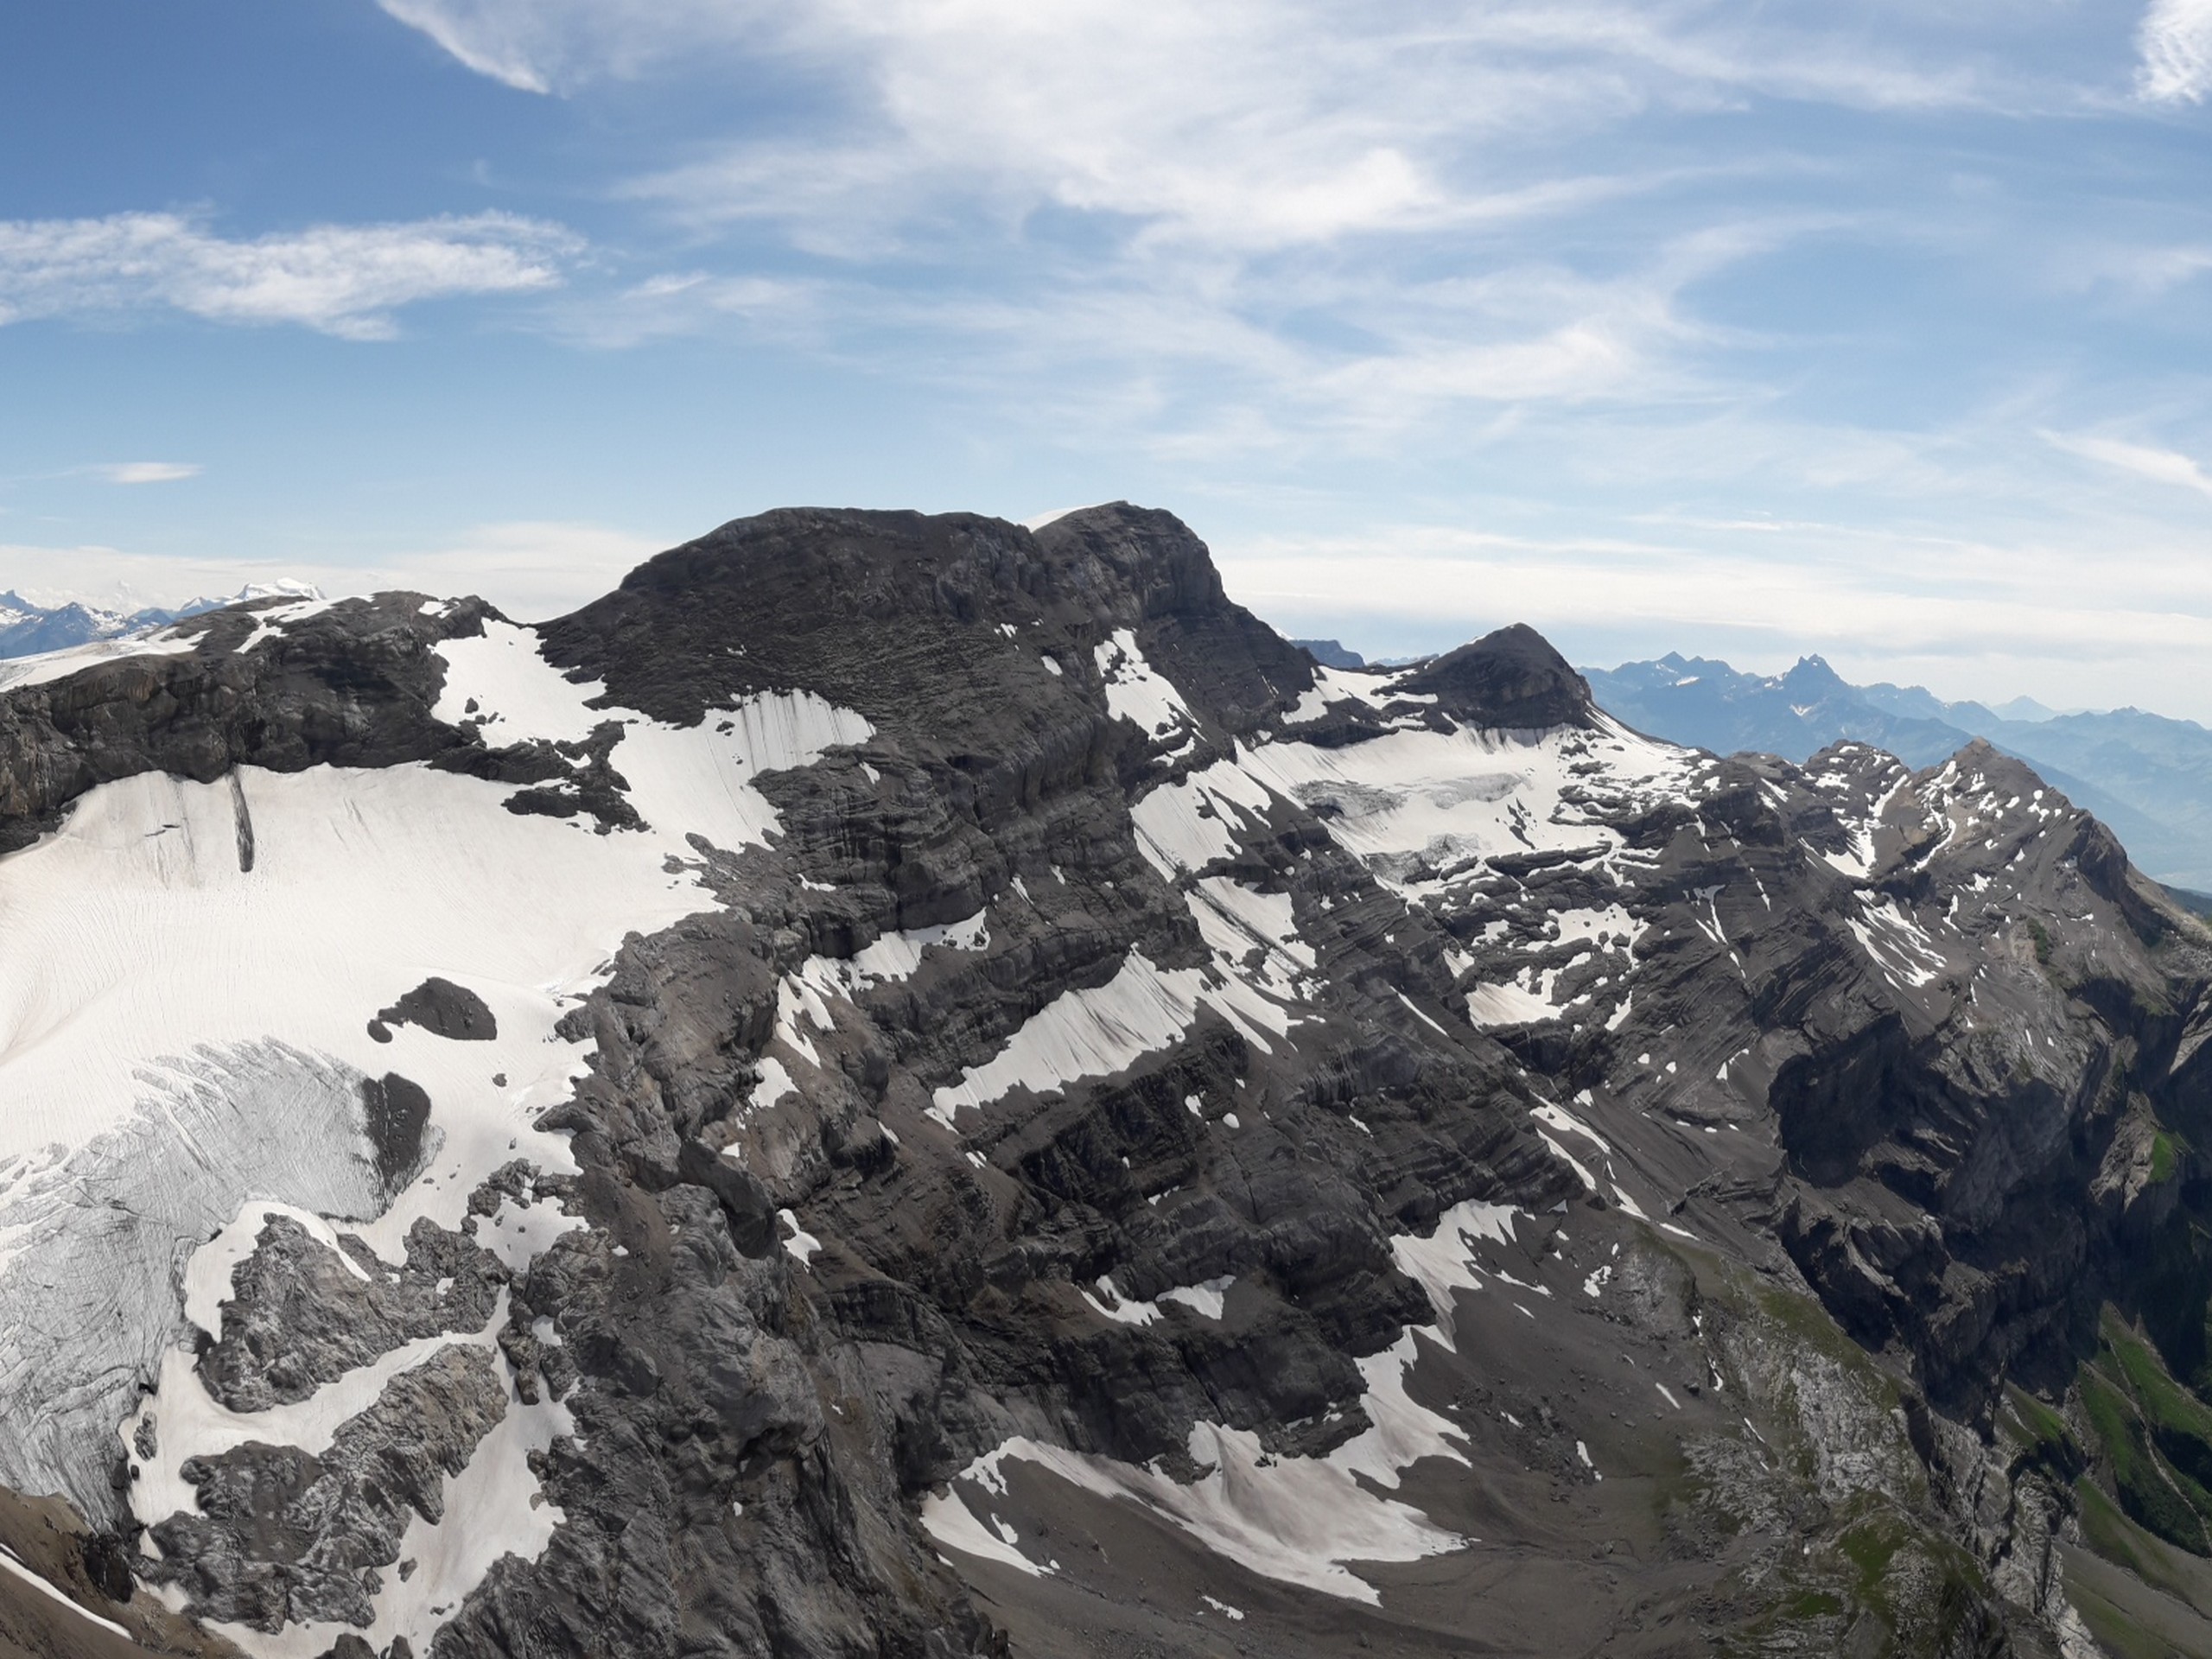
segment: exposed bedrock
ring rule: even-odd
[[[370,1034],[379,1041],[391,1041],[391,1027],[410,1024],[456,1041],[495,1041],[499,1032],[496,1017],[476,992],[435,975],[378,1014],[370,1026]]]
[[[276,1216],[265,1222],[255,1250],[235,1270],[223,1311],[221,1337],[200,1353],[198,1369],[212,1396],[229,1411],[251,1413],[307,1399],[320,1388],[416,1338],[482,1329],[492,1319],[507,1275],[498,1261],[466,1236],[420,1220],[408,1236],[406,1261],[389,1271],[356,1244],[367,1262],[346,1262],[288,1217]]]

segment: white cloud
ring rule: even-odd
[[[200,475],[203,469],[199,464],[142,461],[127,462],[104,463],[88,469],[91,474],[113,484],[129,486],[181,480]]]
[[[673,534],[658,536],[594,524],[558,521],[522,521],[477,526],[448,546],[385,556],[369,567],[328,567],[325,575],[312,576],[328,592],[359,593],[397,587],[442,595],[474,593],[518,620],[539,620],[566,613],[609,592],[636,566],[682,538]]]
[[[2143,99],[2158,103],[2201,102],[2212,89],[2212,0],[2153,0],[2142,19],[2139,38],[2141,56],[2137,76],[2137,92]]]
[[[1916,62],[1907,31],[1834,22],[1829,8],[1804,3],[1746,9],[1694,0],[1632,5],[1616,0],[1386,0],[1355,7],[1314,0],[1215,0],[1205,5],[1090,0],[378,0],[381,6],[478,72],[531,92],[574,92],[594,80],[755,60],[786,86],[808,89],[773,128],[645,181],[642,189],[698,221],[761,219],[785,222],[805,247],[862,251],[951,215],[1014,222],[1042,208],[1127,219],[1150,237],[1255,251],[1457,223],[1502,194],[1493,179],[1510,157],[1551,137],[1590,131],[1654,105],[1709,111],[1754,95],[1873,108],[1926,108],[1987,103],[1998,94],[1986,60],[1965,52]]]
[[[563,264],[581,249],[576,238],[559,226],[505,214],[439,218],[400,224],[322,226],[247,239],[226,239],[198,219],[167,213],[130,213],[94,219],[0,221],[0,322],[168,308],[214,321],[249,324],[292,323],[349,339],[384,339],[394,333],[393,311],[413,302],[461,296],[527,293],[559,284]]]
[[[725,42],[756,29],[773,14],[769,7],[743,0],[377,0],[383,11],[423,33],[467,67],[518,90],[546,94],[602,77],[628,78],[702,43]]]
[[[1344,433],[1384,435],[1463,405],[1484,419],[1521,403],[1726,397],[1706,370],[1717,335],[1680,314],[1686,286],[1807,234],[1812,222],[1745,226],[1755,211],[1680,205],[1719,177],[1785,179],[1831,163],[1775,145],[1612,149],[1602,168],[1580,145],[1655,111],[1728,119],[1754,100],[1816,101],[1866,110],[1993,107],[2018,93],[1976,32],[1884,0],[1842,15],[1819,0],[1382,0],[1358,7],[1320,0],[378,0],[476,72],[526,91],[573,95],[605,79],[654,75],[776,87],[772,119],[747,99],[676,161],[620,186],[684,233],[687,264],[742,245],[750,270],[696,270],[563,302],[552,324],[567,339],[611,346],[685,334],[747,334],[854,367],[973,385],[1001,405],[1025,381],[1115,417],[1153,455],[1276,448]],[[1979,22],[2013,22],[2011,0],[1978,0]],[[800,257],[760,258],[771,237]]]
[[[1744,540],[1718,533],[1676,541],[1528,537],[1399,524],[1363,536],[1217,538],[1216,550],[1230,595],[1290,632],[1336,634],[1354,648],[1378,655],[1437,650],[1513,620],[1536,626],[1578,661],[1611,663],[1677,650],[1716,655],[1763,671],[1816,650],[1865,677],[1948,678],[1949,695],[2004,697],[2031,689],[2047,700],[2105,707],[2129,701],[2172,715],[2212,717],[2200,664],[2212,647],[2212,574],[2171,543],[2116,558],[2106,546],[2064,542],[1962,544],[1816,524],[1743,526]],[[2094,560],[2099,581],[2085,586],[2081,573]]]
[[[2045,432],[2043,435],[2054,446],[2113,468],[2159,482],[2212,496],[2212,478],[2196,460],[2177,452],[2105,437]]]
[[[595,296],[554,308],[547,322],[556,334],[577,345],[620,349],[654,340],[706,333],[725,323],[737,323],[757,336],[819,334],[823,284],[756,276],[728,276],[697,270],[664,273],[634,283],[611,296]]]

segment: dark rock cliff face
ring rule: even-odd
[[[1587,726],[1594,709],[1588,685],[1542,637],[1527,626],[1516,623],[1420,666],[1398,683],[1402,693],[1433,696],[1443,712],[1476,728],[1535,731],[1566,726]]]
[[[251,1213],[210,1290],[177,1243],[188,1369],[149,1374],[115,1494],[79,1491],[114,1616],[149,1642],[169,1611],[130,1573],[238,1636],[396,1655],[1528,1652],[2088,1653],[2212,1612],[2152,1551],[2190,1538],[2190,1386],[2206,1387],[2212,939],[2134,876],[2111,836],[2015,764],[1979,747],[1923,773],[1852,744],[1796,766],[1669,749],[1618,727],[1540,636],[1511,627],[1402,674],[1331,674],[1226,599],[1202,543],[1169,516],[1116,504],[1028,531],[982,517],[790,511],[738,522],[645,563],[606,599],[531,634],[483,607],[402,597],[196,620],[175,647],[0,691],[0,845],[29,849],[117,779],[325,772],[449,779],[619,864],[639,844],[668,848],[657,885],[698,891],[678,919],[619,930],[534,1046],[575,1054],[557,1101],[506,1128],[455,1081],[526,1054],[528,1007],[461,945],[440,944],[341,1022],[371,1047],[351,1088],[391,1217],[421,1205],[404,1234]],[[236,880],[283,880],[296,830],[264,824]],[[667,744],[698,741],[693,793],[656,783]]]
[[[1389,1345],[1427,1306],[1391,1266],[1389,1236],[1466,1197],[1564,1198],[1569,1179],[1527,1132],[1510,1066],[1478,1042],[1426,1046],[1389,986],[1442,988],[1434,931],[1385,942],[1358,866],[1294,822],[1251,850],[1252,873],[1346,905],[1338,946],[1349,975],[1373,982],[1300,1056],[1262,1053],[1217,1015],[1125,1077],[1039,1096],[966,1138],[966,1155],[931,1157],[930,1090],[1067,993],[1103,986],[1134,950],[1167,968],[1205,957],[1185,905],[1138,853],[1125,793],[1160,746],[1101,706],[1096,653],[1120,626],[1134,629],[1147,661],[1181,686],[1199,724],[1183,761],[1219,751],[1311,684],[1303,658],[1224,600],[1201,544],[1162,515],[1109,509],[1036,540],[992,520],[782,512],[734,526],[643,567],[614,596],[549,629],[552,659],[606,685],[610,701],[680,718],[754,689],[800,683],[862,713],[879,734],[843,758],[771,785],[787,833],[778,849],[717,862],[730,918],[631,948],[590,1017],[598,1059],[571,1115],[594,1235],[650,1241],[607,1277],[571,1276],[560,1250],[524,1287],[524,1303],[558,1321],[591,1377],[654,1379],[645,1398],[611,1410],[548,1489],[575,1520],[542,1564],[504,1576],[499,1602],[549,1651],[594,1651],[604,1616],[576,1587],[616,1583],[620,1541],[640,1512],[662,1514],[696,1560],[660,1588],[659,1625],[715,1624],[728,1650],[832,1640],[824,1626],[869,1630],[889,1652],[986,1639],[957,1591],[908,1554],[904,1506],[1018,1431],[1130,1462],[1181,1459],[1194,1420],[1227,1420],[1285,1452],[1319,1451],[1357,1432],[1358,1357]],[[939,925],[984,909],[990,953],[862,996],[817,1043],[824,1063],[800,1124],[741,1129],[763,1185],[701,1151],[725,1140],[772,1014],[778,976],[816,954],[854,955],[885,929]],[[1100,1320],[1076,1290],[1109,1277],[1127,1295],[1230,1276],[1248,1288],[1233,1324],[1164,1332]],[[650,1243],[677,1203],[730,1217],[733,1236],[775,1264],[698,1263]],[[792,1274],[767,1218],[783,1206],[826,1242],[804,1276]],[[711,1345],[764,1353],[717,1404]],[[466,1617],[451,1633],[456,1651],[501,1651],[512,1633]],[[791,1380],[809,1374],[851,1379],[836,1414]],[[745,1603],[705,1616],[691,1599],[705,1583]],[[1207,1131],[1231,1109],[1251,1122],[1231,1140]]]
[[[421,595],[391,594],[345,603],[276,640],[247,645],[257,631],[252,611],[216,612],[179,626],[176,633],[199,647],[181,655],[129,655],[50,682],[10,690],[0,706],[0,848],[18,849],[55,825],[60,810],[91,787],[151,770],[207,782],[243,764],[290,771],[317,765],[379,766],[448,755],[467,746],[464,735],[429,718],[442,671],[428,647],[479,628],[488,607],[469,601],[428,614]]]

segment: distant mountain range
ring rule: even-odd
[[[148,607],[125,612],[71,601],[42,607],[12,590],[0,594],[0,659],[17,658],[118,638],[164,626],[233,603],[268,598],[321,598],[319,589],[289,579],[247,585],[234,595],[197,598],[175,609]]]
[[[2117,832],[2139,867],[2171,885],[2201,891],[2212,887],[2212,733],[2200,724],[2135,709],[2058,714],[2024,696],[1998,706],[1941,700],[1922,687],[1851,684],[1818,656],[1806,657],[1781,676],[1740,672],[1725,662],[1669,654],[1656,660],[1583,671],[1600,706],[1650,734],[1727,753],[1756,750],[1798,762],[1841,738],[1872,743],[1917,767],[1940,762],[1977,736],[2023,760]]]

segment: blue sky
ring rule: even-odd
[[[1589,663],[1683,649],[1766,668],[1819,650],[1847,671],[1968,695],[2212,715],[2212,0],[1613,4],[1567,0],[1143,5],[1119,0],[79,0],[10,10],[0,35],[0,586],[171,599],[265,574],[486,593],[519,614],[549,614],[601,590],[640,556],[734,516],[792,502],[975,509],[1017,518],[1117,496],[1176,510],[1213,544],[1234,594],[1279,624],[1402,654],[1525,619]]]

